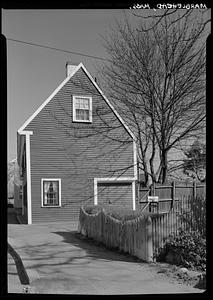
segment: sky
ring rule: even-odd
[[[16,132],[33,113],[41,105],[66,77],[65,67],[67,60],[76,63],[82,62],[93,77],[96,71],[95,64],[102,61],[79,55],[66,53],[8,40],[7,41],[7,112],[8,122],[7,126],[8,132],[8,162],[16,157]],[[2,9],[2,33],[8,39],[13,39],[35,44],[39,44],[98,57],[107,58],[107,54],[104,48],[101,36],[107,34],[116,19],[123,19],[123,10],[118,9],[114,10],[109,9],[103,10],[84,9],[78,10],[74,9],[58,10],[22,10]]]
[[[8,162],[16,157],[16,139],[17,131],[24,123],[35,111],[50,95],[66,77],[66,73],[65,66],[67,61],[78,63],[82,62],[93,77],[95,77],[97,64],[103,61],[94,58],[73,54],[61,52],[36,46],[13,41],[8,39],[13,39],[30,43],[49,46],[65,50],[103,58],[109,58],[103,45],[103,40],[101,37],[110,32],[116,19],[123,20],[124,16],[124,10],[118,9],[65,9],[41,10],[37,9],[25,10],[2,9],[2,33],[7,39],[7,118],[8,122],[7,126],[8,134]],[[132,16],[132,10],[125,10],[132,23],[138,18]],[[143,10],[144,15],[149,10]]]

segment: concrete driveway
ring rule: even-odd
[[[77,233],[77,223],[60,223],[32,225],[8,224],[8,241],[20,256],[30,279],[30,287],[31,293],[60,294],[95,294],[99,295],[140,294],[195,293],[200,293],[204,291],[192,287],[170,281],[162,274],[156,272],[149,264],[140,262],[128,256],[112,251],[106,249],[84,239],[79,237]]]

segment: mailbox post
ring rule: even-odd
[[[152,212],[156,212],[154,211],[156,207],[157,211],[158,214],[159,210],[159,197],[157,196],[148,196],[147,200],[148,200],[150,208],[151,209],[148,211]]]

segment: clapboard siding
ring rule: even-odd
[[[114,205],[124,207],[129,209],[133,209],[132,194],[132,187],[131,183],[98,183],[98,204]]]
[[[79,210],[81,205],[88,202],[93,203],[94,199],[94,177],[128,176],[133,177],[133,145],[132,138],[101,96],[81,68],[27,126],[25,130],[32,130],[34,134],[30,136],[31,148],[31,169],[32,213],[32,222],[70,221],[78,219]],[[58,208],[41,208],[41,178],[61,178],[61,193],[62,207]],[[93,123],[80,123],[72,121],[72,95],[81,95],[92,96],[93,110]],[[123,201],[132,203],[131,193],[123,193]],[[119,194],[119,187],[117,188]]]

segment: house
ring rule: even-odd
[[[136,206],[136,192],[137,168],[136,146],[135,137],[92,77],[82,63],[76,64],[66,63],[66,78],[23,125],[17,132],[17,158],[22,182],[20,194],[22,214],[28,224],[48,222],[73,221],[78,220],[80,206],[88,203],[95,204],[106,203],[130,208],[134,210]],[[14,199],[17,204],[18,199]]]

